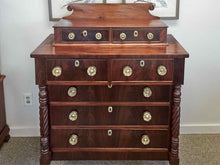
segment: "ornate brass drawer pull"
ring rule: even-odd
[[[77,89],[74,87],[70,87],[68,90],[68,96],[72,97],[76,96],[77,93]]]
[[[72,111],[69,115],[69,120],[74,121],[76,121],[78,117],[78,115],[77,111]]]
[[[147,111],[145,112],[144,112],[143,116],[143,120],[147,122],[149,122],[152,118],[151,114],[149,114],[151,113]]]
[[[138,37],[138,31],[134,31],[134,37]]]
[[[108,112],[111,113],[113,112],[113,107],[111,106],[108,107]]]
[[[78,142],[78,136],[74,134],[69,138],[69,143],[72,145],[76,145]]]
[[[112,130],[108,130],[108,136],[112,136]]]
[[[150,137],[149,139],[148,135],[143,135],[141,139],[142,144],[144,145],[148,145],[150,142]]]
[[[58,77],[62,74],[62,68],[59,66],[57,66],[53,68],[52,72],[53,76]]]
[[[143,93],[144,97],[148,98],[151,97],[152,93],[151,89],[149,87],[145,87],[143,91]]]
[[[74,40],[75,36],[76,35],[72,32],[68,34],[68,39],[70,40]]]
[[[123,72],[124,76],[128,77],[132,75],[132,68],[130,66],[126,66],[123,68]]]
[[[88,66],[87,73],[89,76],[95,76],[96,74],[96,67],[94,66],[90,66],[89,68]]]
[[[88,33],[87,34],[87,30],[85,30],[82,32],[84,37],[87,37]]]
[[[161,65],[157,68],[157,73],[161,76],[165,76],[167,73],[167,68],[165,66]]]
[[[155,37],[154,36],[153,33],[148,33],[147,36],[148,39],[151,40]]]
[[[102,35],[99,31],[98,34],[97,32],[95,36],[97,40],[101,40],[102,39]]]
[[[123,40],[127,39],[126,38],[126,34],[125,33],[121,33],[120,35],[120,39]]]

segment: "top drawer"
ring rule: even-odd
[[[109,42],[109,30],[107,29],[82,29],[84,28],[78,29],[73,28],[69,28],[67,29],[55,29],[55,42],[58,43],[68,43],[85,42]]]
[[[149,28],[145,29],[138,29],[134,28],[132,29],[114,29],[113,32],[113,42],[144,42],[151,43],[155,42],[159,43],[163,43],[167,41],[167,29],[162,29],[158,28],[150,29]]]

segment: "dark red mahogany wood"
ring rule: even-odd
[[[3,81],[5,77],[4,75],[0,75],[0,147],[2,146],[3,142],[8,142],[10,138],[9,132],[9,128],[7,124],[6,125],[6,120],[5,107],[4,94]]]
[[[69,11],[74,10],[73,14],[59,21],[54,27],[54,35],[50,35],[30,56],[35,58],[36,82],[39,87],[41,142],[41,152],[40,165],[49,164],[51,160],[169,160],[171,165],[179,165],[178,151],[180,115],[180,88],[184,81],[184,64],[188,54],[172,35],[167,35],[167,26],[156,17],[149,14],[149,10],[153,10],[154,6],[150,4],[73,4],[68,7]],[[69,138],[74,134],[78,136],[78,141],[76,145],[70,145]],[[152,90],[152,95],[148,98],[144,97],[143,91],[146,86]],[[91,66],[97,67],[95,76],[89,76],[87,70]],[[123,70],[125,66],[129,66],[132,70],[131,76],[125,76]],[[77,92],[73,98],[68,95],[69,87],[75,87]],[[166,75],[158,75],[158,69],[161,65],[166,67]],[[142,135],[148,135],[150,143],[145,146],[142,142]],[[144,121],[143,115],[146,111],[151,113],[151,121]],[[52,71],[56,67],[61,68],[61,75],[55,77]],[[72,122],[70,114],[73,111],[77,112],[76,120]],[[75,40],[70,40],[68,36],[71,32],[75,34]],[[102,39],[98,40],[95,36],[97,32],[102,33]],[[153,33],[153,39],[146,38],[148,33]],[[122,42],[121,33],[126,33],[126,38]],[[87,30],[87,37],[83,36],[83,30]],[[107,109],[112,105],[112,113]],[[137,29],[138,36],[133,35]],[[77,59],[80,65],[74,64]],[[110,129],[113,135],[107,134]]]

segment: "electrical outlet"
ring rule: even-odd
[[[32,106],[33,104],[32,93],[25,93],[23,94],[24,98],[24,105],[27,106]]]

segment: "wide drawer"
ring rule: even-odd
[[[141,86],[143,85],[137,86],[121,86],[123,85],[115,86],[111,87],[113,88],[109,88],[106,86],[62,86],[50,85],[49,87],[48,85],[49,95],[49,100],[52,101],[68,101],[89,102],[106,102],[110,101],[119,102],[169,102],[170,98],[170,91],[171,87],[167,85],[161,86]]]
[[[122,60],[118,59],[112,61],[112,80],[115,81],[172,81],[173,79],[173,60],[152,60],[154,59],[148,60],[141,59],[135,60]]]
[[[50,81],[107,81],[107,61],[105,60],[97,60],[81,59],[77,60],[69,59],[60,59],[58,60],[47,60],[47,80]]]
[[[166,130],[139,130],[117,129],[63,129],[53,129],[52,127],[51,132],[51,147],[54,148],[71,148],[75,147],[76,148],[81,147],[85,148],[94,147],[103,148],[101,147],[118,148],[168,148],[168,131]]]
[[[168,125],[169,115],[169,106],[50,106],[50,115],[51,125]]]
[[[156,28],[152,29],[149,28],[145,29],[140,29],[134,28],[132,29],[113,29],[113,42],[139,42],[156,43],[154,42],[161,43],[165,43],[167,39],[167,31],[166,27],[165,29]]]

